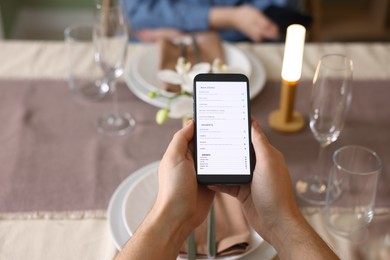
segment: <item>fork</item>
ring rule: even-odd
[[[191,34],[191,38],[192,42],[193,50],[195,57],[196,63],[199,63],[201,60],[200,50],[199,47],[198,42],[195,35],[193,34]]]
[[[179,58],[180,57],[186,58],[187,55],[186,44],[181,40],[179,44],[180,50]]]
[[[188,249],[187,256],[188,260],[196,260],[196,249],[195,236],[193,231],[188,238],[187,241],[187,245]]]
[[[210,208],[208,218],[208,229],[207,240],[208,256],[210,259],[214,259],[216,255],[216,249],[215,230],[215,220],[214,201]]]

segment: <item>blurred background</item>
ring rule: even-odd
[[[334,41],[390,41],[390,7],[389,0],[303,0],[302,7],[313,16],[314,21],[310,35],[310,41],[321,41],[325,42]],[[74,23],[93,22],[93,8],[94,0],[0,0],[0,39],[51,40],[62,40],[64,27]]]

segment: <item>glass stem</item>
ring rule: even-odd
[[[112,97],[112,114],[116,117],[120,116],[119,115],[118,100],[118,96],[116,88],[116,81],[114,80],[109,82],[108,82],[110,89],[109,87]]]
[[[318,157],[318,170],[317,174],[314,175],[315,183],[314,182],[311,188],[312,190],[318,193],[322,193],[326,191],[327,182],[325,166],[325,152],[327,145],[320,145],[320,147]]]
[[[324,176],[325,168],[324,170],[325,164],[325,151],[327,146],[321,145],[320,146],[318,157],[319,174],[318,174],[320,178],[322,177],[326,177]]]

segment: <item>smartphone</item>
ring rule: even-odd
[[[194,160],[198,183],[205,184],[241,184],[251,182],[255,163],[255,159],[253,147],[251,141],[250,105],[249,104],[250,91],[248,78],[242,74],[198,74],[194,79],[194,89],[193,93],[194,103],[194,120],[195,124],[194,143]]]

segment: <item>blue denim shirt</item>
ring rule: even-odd
[[[227,6],[250,5],[257,7],[259,10],[263,10],[269,6],[273,5],[296,8],[298,0],[125,0],[126,15],[131,26],[134,30],[138,30],[148,28],[159,28],[163,27],[174,28],[186,32],[201,31],[205,31],[209,30],[208,15],[210,8],[217,6]],[[230,29],[219,31],[222,39],[229,41],[235,41],[248,40],[246,36],[235,30]]]

